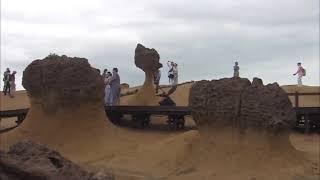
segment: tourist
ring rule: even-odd
[[[302,86],[302,77],[306,75],[305,69],[303,68],[300,62],[298,63],[297,64],[298,68],[297,72],[293,74],[294,76],[298,74],[298,76],[297,80],[298,86]]]
[[[14,72],[10,75],[9,79],[10,89],[10,93],[9,94],[12,99],[14,97],[15,89],[16,91],[15,77],[16,71],[12,71]]]
[[[100,69],[96,69],[96,70],[99,74],[100,76],[101,72]]]
[[[10,76],[10,70],[11,69],[7,68],[3,75],[4,76],[3,81],[4,85],[3,90],[4,95],[8,95],[6,94],[10,95],[10,84],[9,80]]]
[[[239,77],[239,69],[240,69],[238,65],[238,61],[237,63],[236,61],[234,67],[233,65],[234,73],[233,77]]]
[[[108,74],[108,70],[106,69],[104,69],[102,76],[104,80],[107,78]]]
[[[173,79],[172,86],[177,86],[178,84],[178,66],[175,62],[173,65]]]
[[[121,89],[120,82],[120,77],[118,73],[118,69],[117,68],[113,68],[112,77],[110,79],[110,86],[111,90],[110,92],[112,96],[112,101],[111,105],[119,105],[120,103],[120,93]]]
[[[157,70],[155,73],[154,78],[154,83],[156,87],[156,93],[158,93],[159,86],[161,77],[161,72],[160,68],[162,68],[163,67],[161,63],[160,62]]]
[[[111,72],[107,72],[106,74],[106,78],[104,79],[105,85],[105,95],[104,102],[105,100],[105,105],[110,106],[108,105],[112,105],[112,99],[113,99],[111,91],[110,81],[112,76]]]
[[[170,61],[168,61],[167,64],[169,68],[168,76],[169,80],[169,84],[171,84],[173,81],[174,75],[173,74],[173,70],[174,62]]]

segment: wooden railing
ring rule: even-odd
[[[303,93],[296,92],[292,93],[287,93],[288,96],[292,96],[296,97],[294,99],[294,104],[297,109],[299,106],[299,96],[319,96],[319,101],[320,99],[320,92]]]

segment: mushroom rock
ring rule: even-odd
[[[62,56],[49,56],[42,60],[35,60],[27,67],[23,73],[23,80],[22,84],[27,91],[32,105],[41,105],[42,110],[52,113],[61,110],[67,109],[76,110],[81,104],[102,104],[103,102],[104,93],[103,88],[104,86],[102,78],[95,69],[90,66],[87,59],[83,58],[72,58],[64,55]]]
[[[87,59],[82,58],[53,55],[51,55],[41,60],[36,60],[29,64],[23,73],[23,85],[26,90],[30,100],[30,107],[26,118],[19,127],[3,135],[1,149],[8,149],[10,145],[24,139],[47,145],[51,148],[57,149],[61,153],[74,161],[78,161],[87,160],[93,157],[102,156],[109,147],[106,144],[106,138],[110,135],[112,126],[106,118],[103,102],[104,92],[104,81],[95,68],[91,67]]]
[[[135,50],[135,55],[134,57],[136,66],[145,72],[145,80],[143,86],[139,89],[138,93],[134,95],[133,99],[128,103],[131,105],[146,105],[144,106],[153,105],[158,105],[158,98],[157,98],[154,86],[154,73],[159,69],[160,65],[159,61],[160,57],[158,53],[155,49],[151,49],[147,48],[140,44],[138,44]]]
[[[295,122],[295,113],[288,97],[284,91],[279,87],[277,83],[264,85],[261,79],[255,78],[252,83],[248,79],[240,78],[224,78],[224,79],[208,81],[199,81],[192,86],[189,96],[189,105],[192,109],[192,115],[197,125],[205,146],[206,152],[200,152],[199,154],[207,154],[206,161],[217,161],[217,167],[211,167],[218,170],[220,166],[227,167],[230,173],[239,171],[250,173],[256,177],[267,176],[275,171],[283,171],[283,177],[290,177],[290,168],[302,168],[306,165],[306,161],[300,153],[294,149],[289,140],[289,132]],[[251,173],[250,169],[255,169]],[[262,161],[264,165],[260,165]]]

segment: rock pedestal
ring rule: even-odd
[[[140,44],[138,44],[135,50],[135,58],[134,56],[136,66],[145,72],[145,79],[144,83],[135,96],[134,94],[134,96],[129,103],[129,105],[140,105],[147,106],[158,105],[158,99],[156,96],[156,94],[154,86],[154,75],[157,70],[158,70],[159,66],[159,61],[160,57],[158,53],[155,49],[151,49],[147,48]]]

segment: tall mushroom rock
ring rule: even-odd
[[[130,102],[129,104],[132,105],[157,105],[158,103],[158,99],[156,95],[153,82],[154,82],[154,75],[155,73],[158,69],[160,64],[159,61],[160,57],[158,53],[155,49],[151,49],[147,48],[140,44],[138,44],[135,50],[135,54],[134,58],[136,66],[145,72],[145,80],[143,85],[138,92]]]

